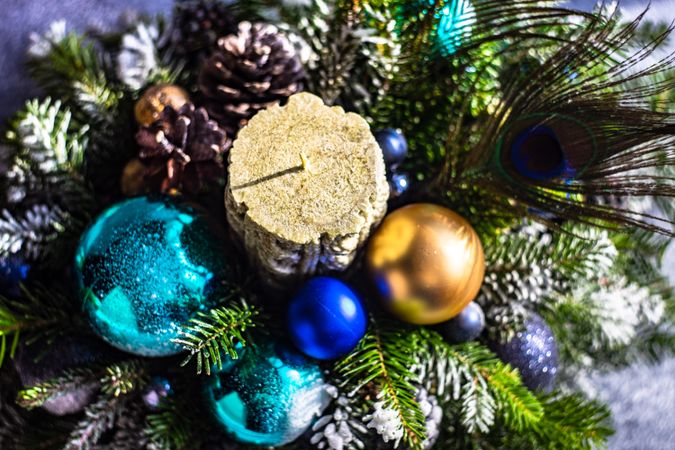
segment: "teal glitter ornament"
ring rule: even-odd
[[[319,366],[293,350],[287,345],[277,342],[265,342],[253,347],[248,347],[242,357],[225,370],[218,371],[205,382],[205,399],[217,422],[237,440],[243,443],[264,446],[280,446],[294,441],[308,429],[316,417],[320,416],[330,400]]]
[[[176,338],[184,325],[200,311],[206,311],[215,306],[221,294],[222,278],[227,272],[225,255],[215,230],[211,228],[206,218],[191,207],[168,197],[140,197],[114,205],[99,216],[82,237],[76,253],[75,268],[84,310],[94,330],[99,336],[117,348],[142,356],[165,356],[179,353],[182,347],[170,341]]]
[[[438,24],[437,33],[438,45],[443,56],[449,56],[455,53],[462,44],[466,36],[471,32],[472,26],[475,22],[475,10],[470,0],[451,0],[446,3],[441,10]]]

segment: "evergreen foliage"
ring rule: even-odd
[[[569,11],[548,0],[472,0],[472,12],[457,23],[456,35],[441,37],[439,23],[451,0],[321,0],[293,1],[256,0],[229,3],[218,10],[236,20],[275,22],[298,49],[308,72],[307,89],[331,103],[364,115],[374,128],[401,127],[411,147],[403,169],[414,175],[415,185],[403,202],[426,201],[442,204],[465,216],[481,234],[488,270],[478,300],[488,317],[485,338],[509,340],[532,310],[542,315],[555,334],[561,357],[561,390],[549,395],[528,391],[516,370],[497,358],[482,341],[452,346],[431,328],[409,326],[380,316],[374,304],[367,333],[353,352],[337,362],[323,364],[334,402],[306,436],[288,448],[353,449],[428,448],[427,418],[418,400],[421,390],[434,397],[444,412],[439,438],[431,448],[588,449],[603,447],[610,433],[608,407],[568,392],[586,372],[616,368],[646,356],[655,360],[675,349],[675,296],[658,267],[671,238],[673,219],[673,56],[649,64],[653,49],[670,39],[669,25],[622,23],[619,16],[605,8],[593,14]],[[86,327],[70,283],[54,269],[71,264],[74,246],[88,220],[118,199],[121,170],[135,154],[133,104],[145,87],[160,82],[177,82],[193,93],[200,56],[179,51],[175,31],[162,20],[140,19],[121,34],[80,36],[58,22],[45,36],[34,38],[28,69],[47,97],[31,101],[7,124],[0,150],[0,164],[8,168],[0,177],[0,258],[18,255],[33,265],[37,280],[55,279],[47,287],[28,282],[19,298],[0,296],[0,362],[13,354],[18,345],[41,339],[56,353],[60,336]],[[202,378],[171,360],[133,360],[108,365],[74,368],[41,383],[17,389],[10,363],[0,367],[0,448],[132,449],[247,448],[230,442],[213,428],[196,402]],[[506,127],[526,114],[581,115],[603,147],[580,178],[563,183],[526,181],[510,174],[493,155]],[[264,314],[279,315],[273,298],[265,307],[242,286],[232,285],[221,305],[194,318],[174,342],[186,351],[182,366],[196,359],[196,374],[223,367],[223,358],[236,359],[242,347],[255,344],[250,331],[260,329]],[[97,398],[83,413],[63,418],[51,417],[38,407],[83,385],[95,387]],[[180,388],[153,411],[143,403],[140,392],[155,373],[174,374]],[[184,2],[179,9],[189,16],[193,2]]]
[[[214,365],[222,369],[222,360],[224,356],[234,359],[238,358],[238,346],[244,347],[248,340],[247,330],[255,326],[254,318],[259,314],[256,308],[247,304],[243,299],[239,297],[240,304],[231,304],[213,309],[206,313],[199,313],[181,333],[181,337],[171,340],[175,343],[182,345],[189,353],[181,365],[186,365],[195,357],[197,362],[197,373],[199,374],[205,371],[207,375],[211,375],[211,367]]]

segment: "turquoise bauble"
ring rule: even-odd
[[[326,407],[330,399],[319,366],[293,350],[287,345],[277,342],[266,342],[253,347],[247,347],[241,358],[224,370],[218,371],[206,380],[205,393],[206,401],[216,420],[229,434],[242,443],[264,446],[279,446],[292,442],[305,432]]]
[[[227,273],[223,250],[217,235],[205,218],[192,208],[167,197],[140,197],[117,204],[100,215],[82,237],[76,253],[75,266],[84,310],[95,332],[105,340],[117,348],[142,356],[165,356],[181,352],[181,347],[171,342],[171,338],[176,338],[184,325],[200,311],[206,311],[215,306],[220,295],[222,278]]]

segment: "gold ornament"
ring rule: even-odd
[[[120,181],[121,192],[127,197],[132,197],[141,194],[145,191],[145,180],[144,178],[146,169],[143,163],[138,158],[134,158],[127,163],[128,164],[124,167]]]
[[[455,316],[477,296],[484,277],[485,265],[483,249],[477,233],[465,219],[448,209],[437,205],[420,203],[406,206],[389,214],[371,238],[366,255],[366,263],[373,283],[386,308],[393,314],[405,322],[416,324],[437,324],[448,320]]]
[[[148,126],[158,120],[163,110],[168,106],[177,110],[184,105],[189,102],[189,95],[184,89],[178,86],[166,84],[151,87],[145,91],[135,106],[135,117],[140,126]]]

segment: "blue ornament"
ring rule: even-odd
[[[408,149],[407,141],[401,132],[392,128],[387,128],[374,132],[374,135],[379,145],[382,150],[385,164],[389,170],[393,169],[403,162],[407,155]]]
[[[5,294],[11,296],[16,296],[20,295],[20,284],[27,279],[30,266],[17,255],[7,256],[9,257],[0,258],[0,294]]]
[[[537,180],[549,180],[554,178],[563,177],[569,178],[574,176],[574,171],[569,165],[563,148],[554,130],[549,126],[538,124],[526,128],[518,134],[511,145],[510,158],[515,169],[521,176]]]
[[[438,24],[437,37],[442,56],[449,56],[455,53],[461,45],[464,38],[467,34],[471,32],[471,28],[475,21],[475,14],[473,6],[469,0],[450,0],[441,10]]]
[[[496,342],[490,342],[489,344],[493,351],[505,362],[518,369],[524,383],[529,389],[549,392],[553,389],[559,364],[558,350],[553,332],[540,316],[533,313],[525,323],[525,329],[519,332],[506,343]]]
[[[164,377],[156,376],[150,380],[143,393],[142,396],[144,404],[151,410],[156,410],[167,398],[173,394],[173,390],[170,381]]]
[[[247,351],[227,371],[218,371],[207,379],[205,387],[205,399],[217,422],[237,440],[243,443],[264,446],[280,446],[294,441],[308,429],[316,417],[320,416],[330,400],[319,366],[281,343],[266,342],[253,347],[247,347]]]
[[[404,173],[396,173],[391,176],[389,180],[390,190],[390,198],[395,198],[399,197],[405,193],[409,189],[410,185],[410,181],[408,175]]]
[[[481,307],[476,302],[471,302],[456,316],[452,319],[444,323],[439,326],[441,334],[450,342],[456,344],[471,341],[477,338],[481,333],[485,326],[485,317]]]
[[[205,218],[190,207],[167,197],[150,198],[141,196],[115,205],[100,215],[82,237],[76,253],[75,266],[85,313],[97,334],[114,346],[132,353],[145,356],[165,356],[181,352],[181,347],[171,342],[171,338],[176,338],[184,325],[200,311],[206,311],[215,306],[220,294],[221,280],[227,269],[222,248],[216,235]]]
[[[288,311],[288,323],[289,333],[293,342],[302,352],[311,357],[323,360],[335,359],[348,353],[355,347],[366,332],[367,324],[366,314],[359,298],[347,285],[336,279],[328,277],[316,277],[311,279],[299,290],[290,303]]]

